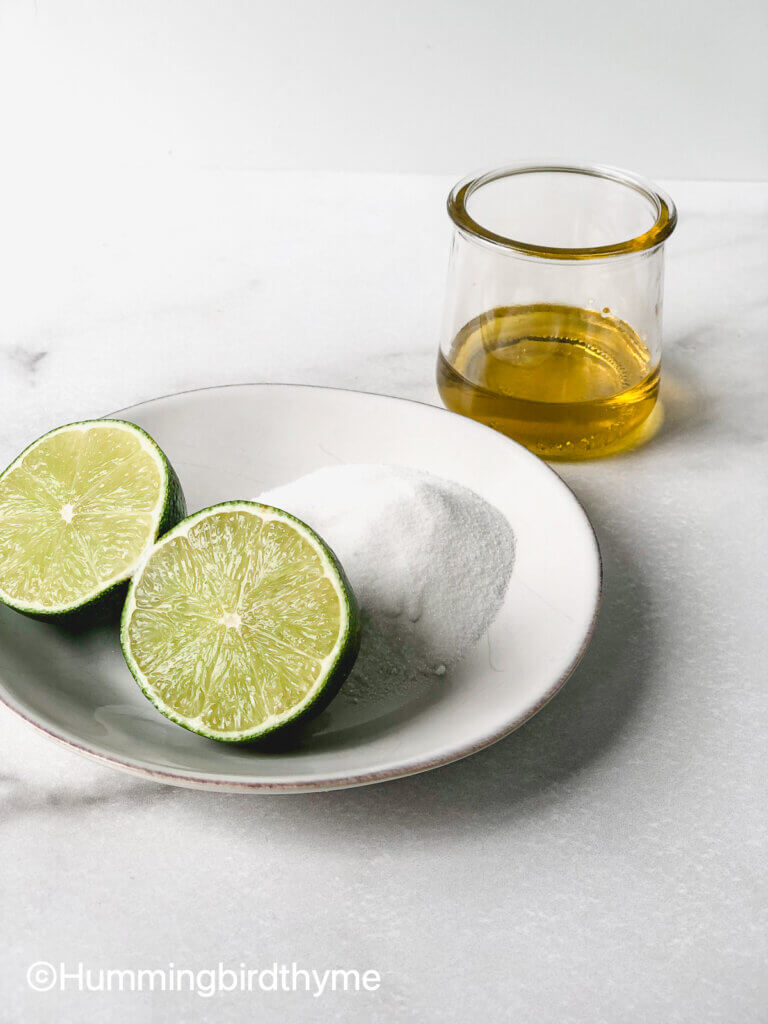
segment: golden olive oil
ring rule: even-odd
[[[657,401],[659,372],[643,342],[627,323],[613,316],[607,308],[600,312],[558,304],[497,307],[468,322],[455,338],[447,358],[441,353],[438,365],[438,386],[446,407],[498,429],[546,459],[585,459],[630,447],[635,430],[647,419]]]

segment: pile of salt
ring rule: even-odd
[[[383,685],[388,678],[428,672],[442,674],[485,634],[502,604],[514,563],[514,536],[508,521],[498,510],[469,489],[426,473],[394,466],[344,465],[325,468],[261,495],[259,500],[286,510],[309,524],[332,548],[342,564],[361,606],[364,638],[354,676],[368,684]]]

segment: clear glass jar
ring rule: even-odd
[[[630,173],[604,167],[512,166],[465,179],[449,194],[448,210],[454,225],[442,337],[438,366],[438,386],[444,402],[451,409],[489,424],[548,459],[588,458],[627,448],[653,409],[658,396],[663,282],[663,245],[677,224],[674,203],[660,190]]]

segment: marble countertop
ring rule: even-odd
[[[480,755],[432,773],[367,789],[288,797],[247,797],[176,790],[112,772],[47,742],[7,712],[0,712],[2,1019],[48,1021],[313,1020],[520,1021],[553,1024],[764,1022],[768,1017],[767,845],[768,688],[765,683],[765,570],[768,185],[669,182],[681,219],[667,252],[663,429],[648,446],[620,458],[557,468],[594,519],[605,562],[604,604],[594,642],[566,689],[522,730]],[[0,385],[0,463],[54,423],[107,413],[161,393],[240,381],[302,382],[373,391],[438,403],[433,377],[449,233],[442,201],[453,179],[422,176],[263,175],[222,171],[190,173],[142,171],[56,180],[43,173],[14,183],[6,223]],[[383,975],[377,993],[304,993],[35,993],[24,980],[28,964],[42,960],[97,968],[291,964],[371,968]]]

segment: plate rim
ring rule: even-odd
[[[146,399],[108,413],[99,418],[114,418],[146,405],[201,393],[238,388],[295,388],[360,395],[420,406],[437,413],[460,419],[480,431],[488,432],[514,446],[523,455],[551,473],[568,494],[583,518],[593,543],[597,572],[594,606],[587,631],[580,646],[564,671],[538,700],[523,712],[475,741],[427,759],[410,759],[401,765],[355,774],[344,772],[315,780],[303,778],[273,782],[232,778],[221,772],[221,778],[153,768],[136,761],[124,760],[90,747],[48,728],[26,714],[0,693],[0,704],[36,731],[55,743],[88,759],[126,773],[163,784],[184,788],[240,793],[286,794],[329,791],[360,787],[412,776],[456,762],[490,747],[515,731],[538,713],[561,690],[580,662],[593,637],[602,604],[603,590],[603,563],[598,539],[589,516],[572,489],[550,465],[519,443],[486,425],[442,407],[424,401],[356,389],[301,383],[254,381],[191,388]]]

